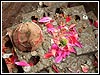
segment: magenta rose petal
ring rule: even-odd
[[[71,29],[75,27],[77,25],[75,24],[71,24],[69,27],[69,29]]]
[[[49,17],[44,17],[40,19],[39,22],[48,22],[53,19]]]
[[[52,56],[54,55],[51,53],[47,53],[44,55],[44,59],[45,57],[46,59],[51,57]]]
[[[25,61],[21,61],[19,62],[15,62],[16,65],[23,66],[29,66],[29,64]]]
[[[72,17],[68,16],[67,15],[66,20],[67,23],[70,22],[71,18]]]
[[[57,63],[60,63],[62,59],[62,56],[57,56],[55,59],[56,64]]]

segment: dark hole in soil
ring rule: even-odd
[[[61,8],[56,8],[55,14],[58,13],[59,14],[63,14],[63,10],[62,12]]]
[[[46,15],[47,14],[43,13],[43,17],[46,17]]]
[[[22,67],[23,66],[20,66],[16,65],[18,70],[17,74],[18,73],[23,73],[24,71]]]
[[[75,15],[75,21],[80,21],[80,17],[77,15]]]
[[[39,73],[50,73],[48,72],[50,71],[45,68],[42,69],[42,71],[41,69]]]
[[[13,46],[12,42],[11,41],[9,36],[8,35],[4,38],[8,38],[8,40],[5,44],[5,48],[6,47],[12,48]]]
[[[36,65],[40,60],[40,56],[33,56],[29,59],[29,63],[33,63],[33,65]]]
[[[44,4],[43,3],[42,8],[47,7],[48,7],[48,6]]]
[[[9,70],[8,69],[5,61],[3,57],[2,59],[2,72],[5,73],[9,73]]]
[[[50,16],[50,13],[48,11],[47,15]]]
[[[89,18],[90,23],[93,24],[93,19]]]
[[[31,20],[36,20],[37,21],[39,19],[34,16],[31,16]]]

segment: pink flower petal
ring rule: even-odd
[[[44,17],[40,19],[39,22],[48,22],[53,19],[49,17]]]
[[[57,44],[52,44],[51,49],[58,49],[58,48]]]
[[[98,63],[95,59],[92,63],[93,63],[93,66],[97,68],[98,67]]]
[[[67,56],[68,56],[72,53],[69,52],[67,52]]]
[[[77,46],[81,48],[82,48],[82,44],[79,42],[78,42],[77,38],[79,38],[75,36],[71,36],[69,37],[70,41],[70,45],[71,43],[73,47],[75,44]]]
[[[78,41],[78,34],[75,34],[74,36]]]
[[[71,17],[69,16],[66,17],[66,22],[68,23],[71,19]]]
[[[89,21],[90,25],[92,25],[92,21],[90,19]]]
[[[71,36],[75,36],[73,35],[77,34],[76,28],[75,27],[71,29],[69,29],[69,33],[67,33]]]
[[[73,29],[76,34],[77,32],[76,27],[73,28]]]
[[[55,44],[59,44],[59,37],[57,37],[55,38],[54,36],[53,40]],[[55,35],[54,35],[55,36]]]
[[[54,29],[55,28],[47,28],[48,33],[52,35],[53,35]]]
[[[56,71],[54,72],[59,73],[59,71],[55,65],[52,65],[52,68]]]
[[[47,23],[46,26],[48,28],[54,28],[52,24],[51,23]]]
[[[29,66],[29,64],[25,61],[21,61],[19,62],[15,62],[16,65],[23,66]]]
[[[82,44],[81,43],[77,41],[75,44],[77,47],[82,48]]]
[[[75,44],[76,40],[77,41],[75,37],[73,36],[69,36],[70,42],[71,44]]]
[[[32,22],[36,23],[37,21],[36,20],[32,20]]]
[[[68,46],[68,51],[71,52],[76,53],[75,49],[71,46]]]
[[[86,71],[87,73],[89,69],[89,65],[88,67],[85,63],[84,65],[81,65],[82,71],[86,73]]]
[[[51,57],[52,56],[54,55],[51,53],[47,53],[44,55],[44,59],[45,57],[46,59]]]
[[[62,51],[60,50],[57,51],[58,56],[61,56],[62,55]]]
[[[98,21],[95,21],[94,24],[95,27],[98,28]]]
[[[62,56],[57,56],[55,59],[56,64],[57,63],[60,63],[62,59]]]
[[[54,57],[56,54],[56,50],[54,49],[52,49],[52,53]]]
[[[67,55],[69,55],[69,52],[63,52],[63,53],[62,57],[65,58],[66,58]]]
[[[75,24],[71,24],[69,27],[69,29],[71,29],[77,25]]]

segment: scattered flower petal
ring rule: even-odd
[[[82,44],[81,43],[77,41],[75,44],[77,47],[82,48]]]
[[[63,58],[66,58],[66,56],[69,56],[70,52],[63,52],[63,56],[62,54]]]
[[[98,28],[98,21],[95,21],[94,24],[95,27]]]
[[[58,63],[62,61],[62,56],[58,56],[55,58],[55,62]]]
[[[89,71],[89,66],[86,64],[82,65],[81,64],[82,71],[85,73]]]
[[[56,54],[56,50],[54,49],[52,49],[52,53],[54,57]]]
[[[95,61],[93,61],[93,65],[94,67],[98,67],[98,63],[95,59]]]
[[[36,20],[32,20],[32,22],[36,23],[37,21]]]
[[[71,52],[76,53],[75,49],[71,46],[68,46],[68,50]]]
[[[44,59],[45,57],[46,59],[51,57],[52,56],[54,55],[51,53],[47,53],[44,55]]]
[[[59,73],[59,71],[55,65],[52,65],[52,69],[53,68],[55,72]]]
[[[19,62],[15,62],[16,65],[23,66],[29,66],[29,64],[25,61],[21,61]]]
[[[54,28],[52,24],[51,23],[47,23],[45,24],[47,28]]]
[[[77,25],[75,24],[71,24],[69,27],[69,29],[71,29]]]
[[[70,45],[71,43],[74,47],[76,45],[77,46],[81,48],[82,48],[82,46],[77,40],[75,37],[76,36],[71,36],[69,37],[70,39]]]
[[[93,23],[93,19],[89,18],[90,25],[94,24]]]
[[[58,48],[57,44],[52,44],[51,49],[58,49]]]
[[[66,22],[68,23],[71,19],[71,17],[69,16],[66,17]]]
[[[44,17],[40,19],[39,22],[48,22],[53,19],[49,17]]]

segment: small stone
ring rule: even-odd
[[[87,15],[83,15],[83,19],[86,20],[88,20],[88,16]]]
[[[57,25],[57,22],[55,21],[51,24],[56,25]]]
[[[23,69],[25,72],[29,72],[31,69],[31,67],[30,66],[27,66],[23,67]]]
[[[27,56],[23,56],[24,60],[26,57]]]
[[[54,42],[52,38],[51,40],[51,44],[55,43]]]
[[[23,58],[21,55],[20,59],[22,60]]]
[[[43,2],[39,2],[40,8],[43,4]]]
[[[61,69],[63,69],[62,62],[58,67]]]
[[[12,69],[13,73],[17,73],[18,69],[16,68],[14,68]]]
[[[65,59],[61,60],[63,61],[67,60]]]
[[[37,55],[37,52],[36,51],[32,51],[31,54],[33,56]]]
[[[7,53],[3,54],[3,56],[1,57],[5,58],[9,58],[12,54],[13,53],[5,54]]]

